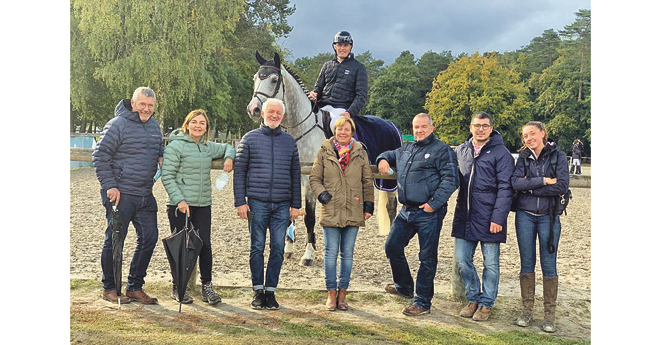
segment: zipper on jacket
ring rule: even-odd
[[[274,186],[273,180],[274,182],[274,166],[275,162],[274,153],[274,137],[271,129],[270,138],[271,136],[271,176],[270,181],[271,181],[270,185],[269,194],[269,199],[268,197],[269,202],[273,202],[272,198],[273,184]]]
[[[203,157],[201,149],[198,142],[196,145],[198,149],[200,157],[200,165],[199,169],[200,173],[200,181],[198,197],[198,205],[202,205],[202,199],[203,179],[202,165],[203,161]]]

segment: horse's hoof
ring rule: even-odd
[[[287,259],[291,259],[291,258],[293,255],[293,253],[291,252],[285,252],[284,254],[284,258]]]
[[[300,263],[303,266],[311,266],[312,264],[312,259],[302,259]]]

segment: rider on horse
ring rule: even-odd
[[[333,47],[336,57],[324,64],[316,82],[314,90],[309,93],[310,97],[317,102],[319,108],[329,112],[331,117],[329,128],[333,128],[335,122],[341,115],[348,118],[357,116],[366,103],[368,90],[368,78],[365,65],[354,59],[354,55],[351,51],[353,46],[353,39],[348,31],[340,31],[334,36]]]

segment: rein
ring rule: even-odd
[[[314,113],[312,108],[309,113],[303,120],[296,124],[290,127],[288,127],[281,125],[283,129],[287,132],[292,129],[302,124],[309,119],[309,117],[313,114],[315,115],[315,124],[301,135],[299,137],[295,138],[295,142],[297,142],[313,130],[318,127],[322,131],[324,131],[322,125],[319,124],[318,113]],[[261,101],[257,96],[261,95],[267,98],[273,98],[277,95],[279,91],[280,85],[282,86],[282,97],[284,102],[285,94],[285,86],[283,82],[283,78],[278,78],[277,84],[275,89],[272,95],[268,95],[260,91],[255,91],[252,98],[257,97]],[[272,69],[276,71],[267,75],[262,78],[260,73],[259,79],[263,80],[272,74],[277,73],[283,76],[281,69],[273,66],[266,65],[262,65],[259,69]]]

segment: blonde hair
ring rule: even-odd
[[[351,135],[356,133],[356,129],[355,125],[352,119],[348,118],[343,117],[343,116],[336,120],[336,121],[334,125],[333,132],[336,136],[336,129],[344,125],[345,123],[349,123],[351,127]]]
[[[187,135],[189,135],[188,125],[191,120],[196,117],[200,115],[203,115],[206,121],[206,130],[204,134],[207,134],[208,132],[209,125],[209,121],[208,117],[206,113],[203,109],[198,109],[190,112],[186,117],[180,129],[180,131]],[[208,139],[208,135],[203,135],[203,139],[202,144],[206,143]]]

